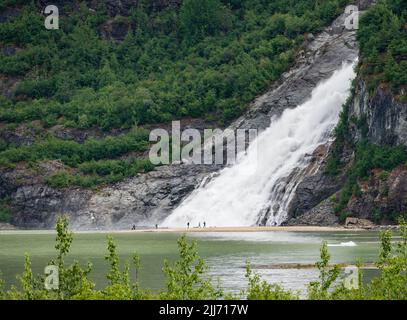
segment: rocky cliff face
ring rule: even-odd
[[[137,0],[106,0],[104,2],[108,11],[109,16],[113,17],[119,15],[124,16],[128,16],[133,8],[138,6],[143,1]],[[51,2],[63,11],[66,6],[70,6],[75,8],[79,7],[81,2],[85,2],[88,8],[95,9],[101,5],[101,1],[91,0],[82,1],[72,0],[55,0]],[[159,11],[169,7],[179,7],[183,0],[150,0],[144,2],[149,10]],[[41,0],[39,3],[43,8],[51,3],[50,2]]]
[[[392,94],[391,90],[382,85],[377,88],[371,95],[367,92],[365,82],[359,78],[354,99],[350,109],[349,115],[350,119],[363,119],[363,128],[355,129],[355,124],[351,122],[350,127],[354,142],[360,141],[362,134],[365,134],[369,142],[380,145],[384,145],[397,146],[401,145],[407,147],[407,105],[401,102]],[[407,182],[406,178],[407,174],[406,166],[403,164],[388,172],[383,170],[375,170],[368,181],[359,181],[361,192],[360,197],[353,197],[350,201],[347,208],[350,214],[357,217],[367,218],[381,222],[385,222],[397,215],[407,212]]]
[[[150,226],[160,222],[185,196],[191,192],[202,179],[217,168],[213,166],[198,166],[174,165],[158,167],[155,171],[146,174],[142,174],[121,183],[104,188],[96,192],[91,190],[73,189],[57,190],[41,184],[19,187],[13,194],[13,200],[17,213],[14,218],[13,224],[26,228],[49,228],[54,225],[57,217],[61,214],[69,214],[73,229],[128,229],[134,224],[141,226]]]
[[[366,118],[367,134],[370,141],[375,144],[398,145],[403,145],[407,146],[407,110],[406,105],[398,101],[394,96],[389,89],[383,86],[378,87],[370,97],[366,90],[366,85],[363,80],[359,80],[354,101],[349,116],[358,119]],[[354,130],[355,140],[360,140],[360,133]]]
[[[358,127],[355,121],[349,121],[348,128],[351,139],[354,143],[361,141],[363,135],[373,144],[395,146],[400,145],[407,146],[407,105],[399,102],[387,87],[381,85],[371,94],[367,93],[365,81],[358,76],[356,83],[355,93],[349,109],[349,118],[363,123],[363,128]],[[378,223],[388,223],[398,215],[407,212],[407,169],[405,165],[401,165],[389,172],[376,169],[367,181],[357,181],[361,192],[359,196],[352,196],[346,208],[347,216],[369,219]],[[322,160],[320,169],[313,174],[306,177],[299,186],[290,210],[290,218],[287,224],[297,224],[316,225],[338,223],[338,218],[334,213],[333,209],[340,195],[340,191],[346,180],[347,169],[352,163],[354,150],[345,149],[342,156],[342,162],[346,164],[341,173],[336,177],[327,176],[324,172],[326,167],[326,159],[328,155]]]

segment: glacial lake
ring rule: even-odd
[[[308,282],[317,279],[319,273],[314,268],[284,268],[288,264],[313,264],[319,259],[319,251],[322,241],[327,240],[333,263],[353,264],[358,259],[365,264],[377,261],[379,242],[379,233],[370,231],[306,232],[279,232],[254,232],[192,233],[188,234],[188,239],[197,240],[199,253],[206,261],[210,268],[210,273],[214,279],[219,279],[225,290],[237,293],[248,285],[244,276],[246,260],[250,260],[254,270],[269,282],[281,283],[284,287],[304,291]],[[118,253],[122,259],[130,259],[133,253],[137,252],[141,259],[142,268],[139,275],[141,285],[157,293],[164,285],[164,277],[161,271],[164,259],[175,260],[178,255],[176,242],[180,235],[175,233],[155,233],[127,232],[125,233],[111,233],[118,247]],[[44,267],[51,258],[55,257],[54,241],[56,233],[43,231],[1,231],[0,236],[0,270],[6,282],[6,288],[17,282],[15,275],[23,271],[25,251],[30,254],[34,273],[43,272]],[[104,258],[106,254],[106,233],[75,233],[71,251],[66,262],[71,262],[75,259],[84,265],[89,261],[93,264],[91,278],[99,288],[106,283],[107,263]],[[378,271],[375,270],[365,270],[366,279]]]

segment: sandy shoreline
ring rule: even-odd
[[[358,228],[354,227],[350,228],[346,228],[342,226],[265,226],[263,227],[217,227],[195,228],[140,228],[135,230],[127,229],[128,230],[120,229],[115,229],[99,230],[95,229],[85,230],[78,230],[72,229],[72,232],[77,233],[99,233],[110,234],[133,233],[176,233],[180,234],[185,233],[240,233],[263,232],[343,232],[366,231],[376,231],[386,229],[394,229],[394,227],[388,226],[382,226],[378,228],[374,228],[370,229],[366,228]],[[0,233],[55,233],[55,230],[49,229],[37,230],[21,229],[14,228],[16,229],[0,229]]]
[[[258,265],[251,265],[252,270],[253,269],[262,269],[266,270],[275,269],[273,270],[280,269],[284,270],[291,269],[317,269],[317,268],[316,264],[296,263],[282,263],[284,264],[280,264]],[[374,263],[361,263],[359,268],[366,270],[377,270],[378,268],[376,264]],[[355,267],[355,264],[349,264],[342,263],[338,264],[335,264],[338,265],[342,268],[351,267]],[[333,268],[336,265],[330,263],[329,267]],[[241,267],[244,268],[246,267]]]
[[[147,232],[170,233],[207,233],[230,232],[246,233],[251,232],[282,232],[280,231],[289,232],[326,232],[349,231],[361,231],[365,229],[359,229],[353,228],[351,229],[343,227],[333,227],[311,226],[266,226],[264,227],[217,227],[195,228],[169,228],[147,229],[140,229],[124,231],[117,231],[120,232]]]

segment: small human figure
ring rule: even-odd
[[[206,226],[206,222],[204,220],[203,224],[203,228],[207,227]]]
[[[187,227],[189,230],[190,226],[190,222],[187,222]]]
[[[199,221],[198,228],[201,228],[201,223]]]
[[[155,228],[158,229],[158,224],[155,224]]]
[[[136,230],[136,225],[133,225],[132,228],[132,230]]]

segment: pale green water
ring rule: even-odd
[[[210,233],[190,234],[188,238],[197,240],[200,255],[205,258],[211,268],[210,272],[215,278],[219,278],[225,288],[236,292],[245,287],[244,270],[245,262],[248,258],[254,266],[287,263],[313,263],[318,260],[320,244],[324,240],[328,241],[330,251],[334,262],[341,263],[353,263],[358,257],[363,262],[376,262],[378,251],[378,232],[325,232],[321,233],[281,232],[233,233]],[[177,255],[176,241],[180,234],[160,233],[112,233],[118,247],[118,252],[121,258],[130,258],[133,252],[137,252],[141,258],[142,268],[140,275],[141,284],[156,291],[162,287],[164,279],[161,270],[164,259],[175,259]],[[7,284],[15,283],[15,274],[23,272],[24,252],[29,252],[32,260],[32,265],[34,272],[42,272],[45,265],[55,254],[54,246],[55,234],[44,232],[0,232],[0,269]],[[106,234],[100,233],[76,233],[74,237],[72,249],[68,260],[76,259],[85,264],[88,260],[93,263],[92,279],[96,282],[98,287],[106,283],[105,276],[107,269],[107,264],[104,258],[106,251]],[[286,270],[265,268],[256,270],[267,280],[271,282],[281,282],[286,288],[303,289],[305,284],[317,277],[316,271],[308,269],[295,270],[291,269]],[[350,241],[354,242],[355,246],[348,246]]]

